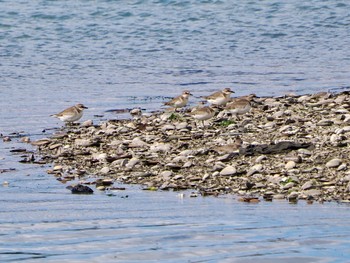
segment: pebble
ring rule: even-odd
[[[160,129],[164,131],[173,130],[175,129],[175,126],[170,124],[166,125],[165,125]]]
[[[3,138],[3,142],[11,142],[12,141],[10,137],[6,136],[4,137]]]
[[[59,165],[57,165],[53,167],[53,169],[55,172],[59,171],[63,171],[63,166]]]
[[[91,120],[87,120],[85,121],[80,125],[83,127],[88,127],[93,126],[93,121]]]
[[[30,143],[30,141],[31,141],[29,137],[22,137],[20,140],[20,142],[26,143]]]
[[[343,171],[347,169],[347,164],[346,163],[342,163],[342,164],[338,166],[337,171]]]
[[[297,152],[302,155],[311,156],[312,154],[313,153],[309,150],[305,149],[298,149]]]
[[[101,175],[102,174],[108,174],[110,172],[110,168],[106,166],[104,167],[100,170]]]
[[[95,160],[102,161],[106,160],[107,156],[107,154],[105,153],[94,153],[93,155],[92,153],[92,158]]]
[[[260,155],[262,156],[257,157],[255,161],[255,163],[261,163],[262,161],[267,160],[267,157],[264,155]]]
[[[189,168],[194,165],[192,161],[188,161],[184,163],[183,168]]]
[[[336,158],[334,159],[333,159],[329,161],[326,163],[326,167],[331,168],[335,168],[339,166],[342,162],[342,160],[337,158]]]
[[[282,187],[283,190],[287,190],[290,189],[295,186],[295,183],[294,182],[290,182],[288,183],[283,186]]]
[[[225,168],[221,170],[220,175],[223,176],[228,176],[236,174],[237,171],[235,167],[231,166],[229,166],[225,167]]]
[[[193,150],[188,150],[190,149],[182,151],[178,154],[181,156],[190,156],[195,154],[195,151]]]
[[[166,171],[164,171],[160,173],[160,175],[163,179],[167,181],[171,179],[170,178],[173,176],[173,172],[168,170]]]
[[[256,173],[258,173],[262,171],[263,169],[263,168],[262,164],[257,164],[255,165],[249,169],[248,173],[247,171],[247,176],[250,176]]]
[[[92,140],[88,139],[76,139],[75,141],[75,145],[77,146],[88,147],[86,146],[91,146],[93,144]]]
[[[206,174],[203,175],[202,180],[203,181],[204,181],[210,177],[210,175],[206,173]]]
[[[295,192],[291,192],[287,197],[287,198],[290,202],[296,200],[298,198],[299,194],[300,193],[293,191]]]
[[[307,190],[313,188],[313,182],[312,181],[308,181],[304,183],[301,187],[302,190]]]
[[[187,128],[188,127],[188,123],[186,122],[180,122],[182,123],[177,123],[175,126],[177,130],[182,130]]]
[[[334,122],[331,120],[322,120],[320,121],[315,125],[320,126],[331,126]]]
[[[133,159],[132,157],[126,165],[127,168],[131,169],[135,167],[135,165],[136,165],[141,162],[140,161],[138,158],[133,157]]]
[[[162,143],[154,143],[154,144],[150,146],[150,151],[153,152],[169,152],[171,148],[170,144]]]
[[[288,161],[286,165],[285,164],[285,169],[289,170],[295,168],[296,167],[296,163],[293,161]]]
[[[131,140],[133,141],[130,142],[129,147],[137,148],[138,147],[147,147],[148,145],[148,143],[147,143],[140,138],[138,137],[135,138]]]
[[[285,195],[283,194],[275,194],[274,196],[273,194],[273,199],[285,199]]]
[[[315,189],[312,189],[304,191],[304,195],[305,194],[309,196],[313,196],[311,197],[315,198],[319,197],[322,193],[320,190]]]

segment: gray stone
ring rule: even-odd
[[[304,194],[314,197],[316,197],[320,196],[322,192],[319,190],[315,189],[311,189],[306,191],[305,190]]]
[[[313,182],[312,181],[308,181],[302,185],[301,188],[303,190],[307,190],[312,188],[313,186]]]
[[[232,166],[228,166],[224,168],[220,173],[221,176],[228,176],[236,174],[237,172],[236,168]]]
[[[295,183],[294,182],[290,182],[286,184],[282,187],[283,190],[287,190],[295,186]]]
[[[277,194],[272,196],[274,197],[272,198],[277,199],[285,199],[285,195],[283,194]]]
[[[261,164],[257,164],[255,165],[249,169],[248,173],[247,171],[247,176],[250,176],[256,173],[258,173],[262,171],[263,170],[263,166]]]
[[[93,121],[91,120],[87,120],[85,121],[80,125],[83,127],[89,127],[93,125]]]
[[[255,163],[261,163],[262,161],[267,159],[268,158],[264,155],[260,155],[262,156],[258,156],[255,161]]]
[[[319,126],[329,126],[333,125],[334,122],[330,120],[325,120],[327,119],[319,121],[316,125]]]
[[[84,147],[92,145],[92,140],[88,139],[76,139],[75,141],[75,145],[78,146],[82,146]]]
[[[172,171],[168,170],[161,172],[160,175],[163,179],[167,181],[172,177],[173,173]]]
[[[104,167],[100,170],[100,173],[104,174],[108,174],[110,172],[110,168],[106,166]]]
[[[335,168],[339,166],[342,162],[342,160],[337,158],[335,158],[331,160],[326,163],[326,167],[331,168]]]
[[[299,194],[299,193],[294,191],[290,193],[287,197],[288,200],[294,200],[298,198]]]
[[[312,154],[313,153],[309,150],[305,149],[299,149],[297,150],[299,154],[304,155],[311,156]]]
[[[126,165],[127,168],[132,169],[135,165],[139,163],[140,161],[139,159],[134,157],[135,158],[131,158],[130,160]]]

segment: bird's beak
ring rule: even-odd
[[[85,106],[81,106],[83,107],[82,108],[87,109],[89,108]]]

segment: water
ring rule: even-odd
[[[60,183],[43,174],[27,176],[17,173],[4,175],[11,183],[11,187],[1,189],[0,232],[0,258],[2,262],[124,262],[156,262],[160,260],[170,262],[276,262],[335,262],[347,259],[349,252],[349,206],[332,203],[309,205],[302,203],[291,205],[284,201],[264,202],[257,204],[240,203],[231,196],[216,198],[189,198],[187,191],[184,198],[179,198],[175,192],[151,192],[141,191],[136,187],[126,186],[127,190],[116,192],[114,197],[99,193],[89,196],[75,196],[67,192]]]
[[[350,2],[333,0],[293,1],[209,1],[142,0],[136,1],[13,1],[1,0],[0,5],[0,133],[7,135],[15,131],[35,139],[48,136],[62,124],[48,116],[78,102],[90,106],[83,119],[103,120],[122,117],[106,111],[140,106],[149,111],[160,109],[164,100],[188,89],[198,97],[226,87],[234,89],[237,96],[255,93],[260,96],[281,95],[288,93],[299,94],[341,90],[349,87],[350,39]],[[30,146],[19,143],[17,137],[10,143],[0,143],[0,169],[16,168],[13,172],[0,173],[0,182],[9,181],[9,187],[0,187],[0,262],[138,262],[142,261],[195,262],[349,262],[349,206],[332,203],[308,205],[301,202],[296,205],[280,202],[249,204],[240,203],[232,196],[216,198],[189,198],[187,191],[184,199],[179,198],[175,192],[143,192],[136,186],[130,186],[110,197],[100,192],[88,197],[71,195],[65,186],[46,173],[48,166],[19,164],[20,156],[8,153],[11,149]],[[197,99],[192,97],[191,103],[195,104]]]

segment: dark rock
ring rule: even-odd
[[[17,169],[13,168],[10,168],[8,169],[0,169],[0,175],[2,173],[14,171]]]
[[[273,154],[282,153],[303,148],[312,148],[314,144],[310,143],[302,143],[286,141],[282,141],[284,142],[279,142],[275,144],[273,144],[267,145],[269,144],[250,145],[245,148],[240,148],[239,153],[242,155]]]
[[[79,184],[78,185],[72,186],[68,186],[67,189],[71,190],[72,194],[93,194],[93,190],[90,187]]]
[[[30,155],[32,156],[23,156],[23,159],[18,162],[22,163],[33,163],[35,160],[34,154]]]
[[[20,153],[27,152],[27,150],[22,148],[20,148],[16,149],[10,150],[10,152],[15,153]]]
[[[238,200],[238,201],[243,202],[252,203],[256,203],[260,202],[260,201],[258,197],[254,197],[246,196],[244,197],[240,197]]]

